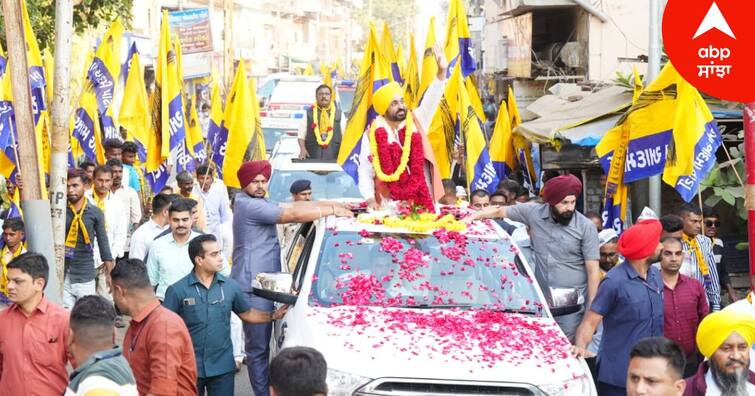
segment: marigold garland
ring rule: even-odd
[[[360,223],[369,224],[375,224],[378,222],[389,228],[403,228],[415,232],[428,232],[433,230],[442,229],[449,231],[462,231],[466,230],[466,223],[457,220],[450,214],[439,216],[434,213],[423,213],[418,215],[408,216],[390,216],[380,217],[369,214],[361,214],[356,218]]]
[[[406,170],[410,157],[412,136],[414,132],[414,124],[411,114],[406,119],[405,135],[403,140],[402,151],[400,162],[394,172],[390,174],[384,174],[379,152],[376,137],[377,122],[373,122],[370,128],[370,134],[369,138],[373,160],[372,162],[377,178],[384,182],[396,182]]]
[[[313,119],[317,121],[313,125],[316,141],[322,148],[327,148],[333,137],[334,133],[333,127],[335,118],[336,109],[332,101],[331,101],[327,109],[327,119],[329,125],[326,130],[326,139],[322,140],[320,129],[323,119],[323,110],[316,104],[312,106],[313,115]],[[317,113],[319,109],[319,116]]]

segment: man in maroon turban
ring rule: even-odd
[[[661,223],[655,219],[639,220],[639,222],[623,232],[618,243],[618,248],[625,261],[611,269],[600,284],[596,295],[578,330],[572,351],[576,356],[589,357],[593,354],[585,349],[591,341],[597,327],[602,321],[603,327],[600,349],[597,356],[599,366],[598,379],[598,393],[602,396],[626,395],[627,374],[631,349],[642,338],[663,336],[664,317],[663,290],[663,280],[658,269],[649,264],[660,256],[662,245],[659,240],[662,229]]]
[[[276,224],[310,222],[326,216],[353,217],[353,213],[340,203],[332,202],[299,202],[286,206],[281,206],[267,199],[269,181],[271,174],[271,166],[269,161],[249,161],[241,165],[237,173],[242,191],[235,195],[233,226],[233,264],[230,277],[236,280],[244,293],[248,303],[256,309],[273,311],[273,302],[253,295],[251,283],[260,272],[277,272],[281,270],[279,241]],[[246,355],[248,372],[254,394],[260,396],[269,396],[268,375],[269,349],[271,330],[271,324],[255,324],[243,323],[246,340]]]
[[[518,204],[513,206],[489,207],[470,215],[467,221],[489,218],[499,219],[504,217],[517,222],[523,223],[528,227],[534,255],[533,266],[544,294],[548,296],[563,289],[575,290],[586,298],[583,305],[577,313],[557,317],[556,321],[569,339],[573,340],[586,307],[595,295],[600,281],[599,257],[599,241],[596,228],[592,222],[576,210],[577,199],[581,192],[582,184],[576,176],[569,174],[549,179],[543,187],[543,203],[534,203]]]

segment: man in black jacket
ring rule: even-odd
[[[332,88],[327,85],[323,84],[316,89],[316,104],[307,110],[307,122],[304,134],[300,133],[298,139],[300,150],[299,159],[309,158],[327,160],[331,161],[336,160],[340,148],[342,135],[342,116],[340,108],[336,104],[333,97]]]

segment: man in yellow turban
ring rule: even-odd
[[[443,95],[447,68],[447,62],[442,52],[436,47],[435,56],[438,67],[437,79],[428,87],[419,106],[415,109],[408,109],[404,102],[403,89],[397,82],[389,82],[375,91],[372,97],[372,106],[377,115],[362,138],[358,172],[360,192],[371,208],[377,208],[385,199],[408,202],[432,210],[436,199],[444,195],[439,175],[433,165],[434,161],[431,147],[424,131],[429,125]]]
[[[696,339],[700,352],[708,359],[700,364],[697,372],[686,380],[685,396],[704,396],[708,395],[737,396],[755,395],[755,373],[750,368],[750,353],[752,345],[755,340],[755,318],[747,314],[731,310],[710,313],[701,323],[698,328]]]

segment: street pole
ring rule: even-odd
[[[51,118],[52,124],[51,147],[50,192],[49,196],[51,209],[52,233],[54,245],[55,264],[61,291],[64,277],[65,229],[66,221],[67,189],[66,184],[67,180],[69,136],[68,130],[70,114],[70,100],[71,60],[73,29],[73,0],[56,0],[55,41],[55,61],[53,95],[51,99]]]
[[[661,0],[650,0],[649,21],[649,43],[648,66],[646,77],[646,85],[654,80],[660,71],[661,51],[661,7],[662,5]],[[660,216],[662,207],[661,202],[661,175],[655,175],[650,178],[648,187],[649,205],[653,211]],[[641,212],[634,212],[638,214]]]
[[[749,248],[749,262],[750,284],[751,290],[755,290],[755,154],[755,102],[746,103],[743,111],[744,127],[744,142],[746,175],[745,198],[745,206],[748,212],[748,219],[747,224]]]
[[[14,108],[17,136],[18,167],[24,170],[22,177],[23,187],[20,191],[22,200],[21,204],[25,217],[25,230],[30,251],[42,254],[52,268],[55,264],[55,257],[53,252],[52,229],[50,214],[50,202],[42,198],[42,178],[36,143],[34,126],[26,49],[26,41],[24,37],[20,0],[2,0],[2,6],[8,50],[8,72],[12,74],[11,85],[14,102]],[[52,301],[61,302],[62,296],[57,271],[49,271],[46,292]]]

